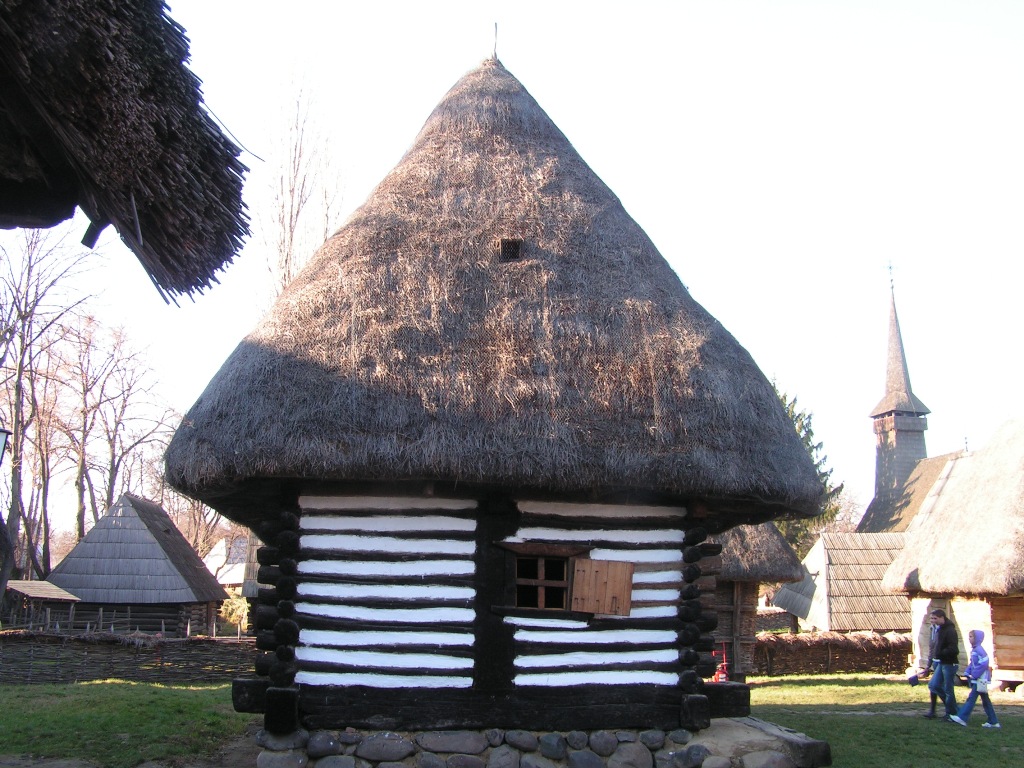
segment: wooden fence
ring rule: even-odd
[[[909,655],[912,651],[912,641],[909,635],[893,633],[882,635],[870,632],[842,633],[831,632],[785,633],[762,632],[758,634],[755,650],[755,663],[758,675],[823,674],[850,672],[866,672],[884,674],[901,674],[907,669]]]
[[[202,638],[156,639],[147,636],[99,634],[73,636],[11,631],[0,633],[0,684],[32,684],[53,683],[64,684],[92,680],[117,679],[141,682],[176,683],[210,683],[229,682],[232,678],[253,673],[256,650],[253,638],[223,639]]]

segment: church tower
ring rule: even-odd
[[[888,502],[901,492],[916,463],[927,456],[924,433],[927,428],[927,414],[931,412],[912,391],[893,293],[891,298],[885,395],[871,413],[876,439],[876,455],[875,504]]]

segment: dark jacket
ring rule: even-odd
[[[957,630],[953,622],[947,618],[941,626],[939,626],[934,651],[934,658],[942,664],[957,664],[959,656],[959,642]]]

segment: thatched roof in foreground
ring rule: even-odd
[[[278,480],[411,481],[506,487],[592,499],[625,493],[704,499],[737,512],[736,524],[789,512],[817,514],[823,491],[813,466],[770,384],[738,342],[691,297],[655,246],[519,82],[496,60],[489,60],[457,83],[430,116],[411,149],[338,233],[326,242],[254,331],[241,342],[185,418],[167,452],[167,476],[173,485],[236,519],[251,520],[261,500],[277,494]],[[521,257],[502,260],[501,240],[522,240]]]
[[[189,54],[184,30],[167,15],[163,0],[104,1],[88,0],[5,0],[0,5],[0,227],[47,228],[71,217],[78,206],[93,221],[88,240],[111,223],[163,294],[189,294],[209,286],[216,272],[233,259],[249,229],[241,196],[244,167],[238,160],[239,149],[224,136],[202,107],[199,80],[185,65]]]
[[[80,601],[78,597],[48,581],[32,580],[18,580],[12,579],[7,582],[6,591],[19,594],[32,600],[63,602],[75,602]]]
[[[794,550],[774,524],[769,522],[756,525],[743,525],[734,527],[713,537],[712,541],[722,544],[722,569],[717,578],[724,581],[767,583],[799,581],[803,576],[804,570]]]
[[[907,531],[906,546],[884,574],[883,586],[891,591],[943,595],[1008,595],[1024,593],[1024,420],[1015,420],[1001,427],[990,444],[978,451],[957,457],[941,485],[933,488],[929,504],[917,514]]]
[[[48,581],[72,593],[86,603],[119,604],[154,604],[203,603],[225,600],[228,596],[161,507],[154,503],[130,494],[124,494],[49,575]]]

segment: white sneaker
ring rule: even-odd
[[[967,723],[957,715],[950,715],[949,719],[953,722],[962,726],[966,727]]]
[[[987,728],[994,728],[998,729],[1001,728],[1001,724],[997,722],[993,723],[986,722],[982,724],[982,727]]]

